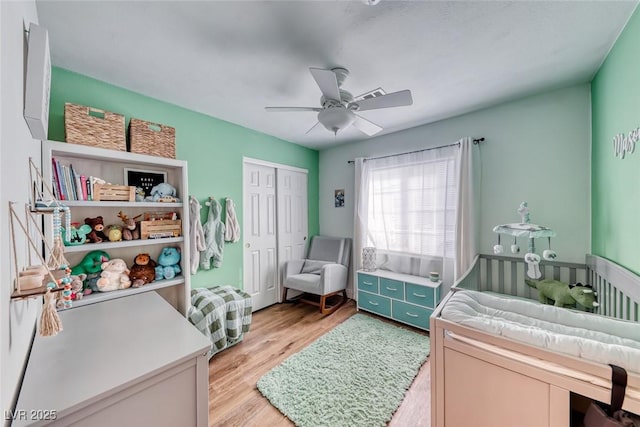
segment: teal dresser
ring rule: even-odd
[[[434,309],[440,300],[441,292],[441,281],[433,282],[426,278],[378,270],[371,272],[360,270],[357,274],[357,300],[358,308],[429,331],[429,319]]]

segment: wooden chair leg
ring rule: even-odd
[[[327,296],[325,295],[321,295],[320,298],[320,302],[319,304],[321,313],[325,315],[327,311],[326,306],[326,300]]]
[[[321,313],[324,315],[333,313],[335,311],[342,305],[347,301],[346,289],[341,292],[339,291],[331,294],[325,295],[320,297],[320,302],[319,304]],[[339,294],[342,293],[342,297],[341,301],[337,303],[332,306],[327,308],[326,303],[326,298]]]
[[[284,287],[283,287],[282,298],[282,303],[286,303],[287,302],[287,298],[288,288]]]

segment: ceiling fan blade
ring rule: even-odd
[[[310,132],[320,124],[320,122],[316,122],[306,133],[305,131],[305,135],[309,134]]]
[[[382,130],[383,128],[372,122],[356,114],[355,116],[355,120],[352,125],[362,132],[370,136],[374,135]]]
[[[332,70],[321,69],[317,68],[309,68],[310,71],[325,98],[336,100],[341,100],[339,88],[337,80],[336,75]]]
[[[309,111],[318,112],[322,110],[322,108],[316,107],[265,107],[265,110],[271,112],[279,112],[300,111]]]
[[[376,97],[366,99],[352,103],[359,105],[357,111],[363,111],[377,109],[394,107],[412,105],[413,102],[411,92],[410,90],[405,90],[396,92]]]

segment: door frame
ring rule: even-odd
[[[263,166],[272,167],[279,169],[283,169],[288,170],[305,173],[308,175],[308,170],[306,169],[288,165],[257,159],[249,157],[243,156],[243,163],[250,163]]]
[[[243,197],[243,203],[244,201],[244,193],[245,189],[244,176],[244,168],[246,163],[274,168],[276,169],[276,177],[278,169],[286,170],[303,173],[307,175],[307,207],[309,202],[308,185],[308,180],[309,170],[302,168],[274,162],[244,156],[242,157],[243,177],[242,185]],[[279,265],[279,257],[280,245],[279,230],[277,218],[278,207],[278,196],[277,177],[276,180],[276,207],[275,205],[276,215],[276,265]],[[276,272],[277,302],[282,304],[282,290],[281,283],[280,270],[278,267]],[[246,233],[242,233],[243,261],[242,271],[243,277],[243,288],[244,286],[244,251],[246,243],[245,241]],[[244,216],[244,202],[243,205],[243,223],[246,219]],[[307,208],[307,221],[309,214]],[[307,226],[307,233],[308,231],[308,224]]]

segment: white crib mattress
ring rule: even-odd
[[[600,363],[618,365],[630,371],[640,372],[640,324],[543,304],[530,300],[526,300],[490,293],[462,290],[455,293],[446,304],[441,313],[442,318],[456,323],[546,349]]]

